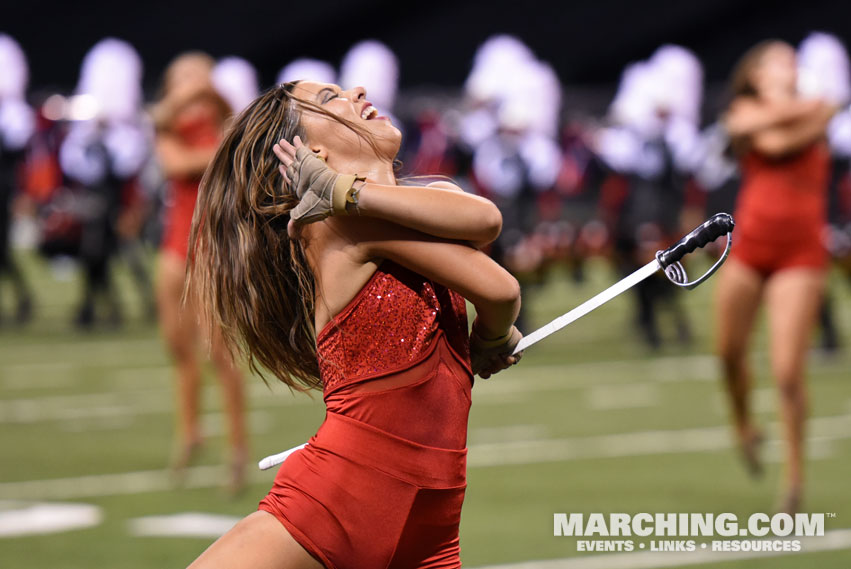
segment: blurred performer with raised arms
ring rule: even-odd
[[[466,432],[474,372],[485,378],[518,361],[510,353],[521,337],[513,325],[520,303],[518,281],[476,248],[496,239],[502,220],[493,204],[443,181],[429,187],[399,186],[392,167],[401,142],[400,131],[367,100],[366,90],[305,81],[283,84],[266,92],[236,119],[205,176],[193,222],[189,292],[198,295],[212,325],[222,328],[229,346],[244,353],[255,369],[265,369],[296,390],[322,388],[328,413],[316,436],[286,459],[261,507],[217,541],[191,566],[195,568],[417,568],[460,567],[459,522],[466,485]],[[469,335],[464,296],[476,306],[477,316]]]
[[[221,139],[224,122],[231,112],[229,105],[215,89],[212,82],[214,62],[207,54],[194,52],[180,55],[169,65],[164,76],[162,96],[153,111],[157,129],[157,154],[165,177],[169,180],[171,196],[167,210],[158,273],[157,294],[161,326],[177,369],[178,437],[172,467],[180,475],[202,443],[199,416],[201,373],[198,350],[202,334],[199,325],[199,308],[192,297],[181,307],[190,227],[201,176],[212,158]],[[224,347],[214,327],[209,341],[209,354],[216,368],[229,429],[230,467],[229,487],[231,491],[238,491],[244,483],[244,468],[248,455],[244,416],[244,397],[241,373]]]
[[[717,340],[731,402],[736,433],[746,461],[754,474],[761,470],[757,454],[761,434],[751,420],[749,404],[750,374],[747,364],[747,350],[757,309],[764,298],[768,309],[771,367],[779,392],[787,450],[785,481],[779,510],[792,513],[800,508],[803,484],[804,430],[807,402],[804,380],[806,356],[824,285],[827,254],[821,237],[826,223],[826,195],[831,157],[824,136],[837,107],[820,99],[801,98],[796,88],[796,58],[794,48],[780,41],[766,41],[747,51],[733,71],[731,85],[733,99],[723,120],[741,164],[742,184],[734,215],[737,225],[731,256],[721,271],[717,291]]]
[[[6,34],[0,34],[0,286],[4,277],[8,277],[16,294],[15,321],[20,324],[30,319],[32,311],[32,297],[28,286],[20,269],[14,260],[11,249],[11,238],[12,206],[14,194],[20,186],[18,174],[27,146],[35,130],[35,113],[25,101],[28,78],[28,68],[25,55],[15,40]]]
[[[84,296],[76,318],[78,326],[87,327],[96,321],[96,300],[102,296],[109,312],[109,320],[114,326],[121,322],[121,313],[117,295],[111,283],[110,262],[118,247],[118,222],[126,192],[150,155],[151,143],[150,135],[142,121],[141,60],[132,46],[122,40],[107,38],[97,43],[84,58],[76,92],[79,112],[71,117],[72,125],[60,149],[60,163],[65,174],[86,189],[87,209],[80,246],[80,257],[85,275]],[[151,297],[149,289],[143,296]],[[144,274],[140,277],[145,281],[148,277]]]

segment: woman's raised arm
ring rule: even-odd
[[[383,219],[433,236],[470,242],[478,248],[494,241],[501,231],[502,217],[496,206],[487,199],[458,191],[430,186],[388,186],[367,181],[359,192],[358,212],[362,215]]]
[[[826,135],[827,127],[837,108],[827,103],[820,103],[816,110],[804,118],[800,118],[794,121],[758,132],[751,137],[752,147],[758,152],[769,157],[780,158],[787,155],[796,153]]]
[[[496,206],[490,201],[484,198],[465,193],[455,186],[444,182],[427,186],[405,186],[380,184],[368,181],[357,183],[357,214],[389,221],[432,236],[469,242],[478,248],[494,241],[501,231],[502,217]],[[283,175],[296,159],[296,151],[304,145],[297,136],[292,146],[284,140],[274,146],[274,152],[283,164],[281,168]]]
[[[728,111],[723,116],[722,121],[729,135],[733,137],[751,136],[761,131],[789,124],[798,121],[807,121],[816,115],[823,103],[817,99],[792,99],[788,101],[766,102],[757,101],[749,97],[742,97],[732,102]]]

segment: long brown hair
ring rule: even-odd
[[[316,358],[314,319],[315,283],[301,240],[290,240],[286,232],[290,211],[299,201],[279,171],[279,162],[271,148],[282,138],[292,143],[296,135],[307,142],[300,119],[302,110],[307,109],[337,121],[356,132],[377,152],[378,145],[362,127],[292,94],[296,82],[278,85],[262,94],[234,119],[202,179],[192,222],[185,294],[197,302],[202,321],[212,330],[220,329],[225,344],[232,354],[247,358],[251,370],[264,378],[265,369],[290,387],[300,391],[322,387]]]

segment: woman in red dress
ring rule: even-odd
[[[804,381],[806,355],[824,284],[828,256],[821,238],[826,219],[826,195],[830,157],[824,138],[827,125],[835,109],[825,102],[800,98],[796,92],[796,61],[794,48],[777,40],[757,45],[743,57],[732,77],[734,99],[723,120],[740,161],[743,180],[734,216],[737,224],[731,256],[720,276],[717,292],[718,348],[721,355],[738,438],[747,463],[754,474],[761,472],[756,450],[762,437],[750,418],[749,401],[750,374],[747,365],[747,348],[759,304],[764,300],[768,309],[771,369],[779,391],[787,450],[784,491],[779,508],[790,513],[800,508],[803,477],[803,438],[807,402]]]
[[[205,176],[193,222],[189,290],[198,294],[203,308],[222,330],[228,345],[246,355],[255,370],[263,369],[297,390],[323,389],[327,418],[307,446],[288,457],[259,508],[210,547],[191,567],[314,568],[392,568],[460,567],[458,524],[466,485],[466,430],[474,372],[485,378],[518,360],[510,354],[521,337],[514,325],[520,302],[518,282],[477,248],[497,238],[502,218],[493,204],[444,182],[424,187],[398,186],[393,167],[401,133],[366,100],[363,88],[344,90],[333,84],[299,82],[280,85],[261,96],[236,119]],[[468,333],[464,297],[477,308],[472,334]]]
[[[229,107],[213,88],[210,77],[213,66],[213,59],[202,53],[188,53],[178,57],[166,70],[163,97],[153,111],[157,127],[157,155],[170,189],[170,202],[166,210],[157,282],[157,299],[160,324],[177,370],[178,440],[172,466],[177,474],[181,474],[202,442],[199,417],[201,373],[198,349],[201,331],[198,326],[198,315],[191,300],[182,308],[181,303],[191,222],[201,176],[214,155],[222,137],[224,121],[230,113]],[[244,400],[241,374],[217,335],[213,335],[210,352],[223,390],[223,400],[228,422],[231,453],[228,486],[231,491],[239,490],[243,484],[244,468],[248,456],[244,419]]]

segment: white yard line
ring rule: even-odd
[[[173,412],[174,408],[171,389],[156,388],[138,389],[131,390],[117,390],[83,394],[25,398],[17,398],[0,400],[0,423],[27,424],[49,421],[74,421],[102,417],[122,417]],[[247,396],[252,407],[282,407],[298,405],[309,405],[313,403],[307,396],[289,397],[271,391],[262,383],[249,386]],[[220,389],[215,385],[206,385],[204,389],[204,398],[218,398]]]
[[[773,557],[784,555],[798,555],[817,552],[839,550],[851,548],[851,529],[825,531],[825,536],[800,538],[802,551],[796,553],[767,551],[751,552],[727,552],[704,550],[697,550],[693,552],[637,552],[606,554],[507,564],[483,566],[475,569],[656,569],[715,563],[737,560]]]
[[[571,438],[518,440],[469,445],[468,467],[486,467],[504,465],[518,465],[553,462],[696,452],[711,452],[729,448],[732,444],[732,435],[728,426],[719,426],[687,429],[632,432]],[[832,454],[831,441],[851,438],[851,414],[810,419],[808,427],[808,460],[831,458]],[[771,424],[768,433],[779,432],[779,424]],[[768,440],[768,446],[780,444],[772,440]]]
[[[93,415],[60,422],[59,429],[65,432],[78,433],[85,433],[101,431],[112,431],[122,429],[134,428],[138,414],[121,412],[107,413],[105,407]],[[227,432],[225,412],[210,412],[200,415],[201,429],[206,437],[224,436]],[[254,409],[248,411],[247,420],[249,429],[252,434],[266,434],[272,430],[274,421],[271,414],[267,411]]]
[[[0,386],[4,390],[52,389],[72,385],[77,381],[74,372],[78,367],[70,363],[64,362],[41,362],[37,363],[9,364],[0,366]]]
[[[100,524],[104,517],[102,509],[94,505],[74,503],[52,503],[4,502],[0,501],[0,538],[20,537],[29,535],[48,534],[92,527]]]
[[[685,356],[645,360],[588,363],[571,366],[541,366],[524,369],[522,379],[496,378],[490,381],[478,380],[472,395],[476,405],[515,403],[534,399],[535,393],[590,388],[594,390],[589,396],[594,409],[610,409],[652,405],[658,398],[652,383],[600,383],[595,375],[602,373],[632,377],[638,372],[660,378],[672,375],[676,378],[664,381],[680,381],[684,378],[694,379],[695,370],[706,364],[708,356]],[[116,389],[93,393],[5,399],[0,401],[0,423],[33,423],[43,421],[75,420],[85,416],[125,416],[172,412],[173,405],[171,391],[162,380],[171,373],[165,366],[137,367],[115,370]],[[59,368],[64,369],[66,379],[76,366],[58,364],[42,367],[13,364],[0,367],[0,378],[21,390],[26,383],[46,389],[64,384],[66,380],[59,380]],[[292,396],[284,392],[284,387],[273,384],[271,389],[258,380],[248,383],[248,396],[254,406],[275,406],[311,405],[316,401],[302,395]],[[25,380],[24,370],[32,370],[31,380]],[[214,390],[217,386],[205,386],[205,393]],[[531,371],[536,377],[530,381],[528,376]],[[671,368],[672,362],[679,362],[675,369]],[[690,373],[675,371],[682,368]]]
[[[730,434],[726,427],[662,431],[635,432],[560,439],[542,439],[501,442],[471,446],[468,458],[468,466],[475,467],[505,465],[518,465],[553,462],[691,452],[705,452],[721,450],[730,447]]]
[[[163,340],[155,336],[155,338],[127,339],[116,339],[94,338],[90,340],[70,342],[45,342],[36,340],[32,343],[19,343],[4,345],[0,350],[0,355],[8,354],[20,359],[29,361],[45,359],[46,355],[55,360],[61,356],[63,352],[71,352],[75,357],[82,353],[88,353],[96,355],[96,359],[105,354],[116,353],[121,354],[136,353],[141,349],[163,350]]]
[[[469,445],[475,446],[482,443],[490,443],[499,441],[518,440],[528,440],[531,438],[547,438],[549,435],[549,429],[546,425],[538,424],[525,424],[523,425],[512,425],[492,427],[481,427],[470,429],[468,436]]]
[[[658,381],[709,381],[717,379],[715,357],[707,355],[666,356],[658,359],[638,359],[535,366],[513,369],[488,381],[477,379],[478,384],[483,390],[479,394],[487,396],[509,393],[571,389],[596,385],[596,374],[619,375],[629,378],[638,373],[648,375]],[[72,377],[75,370],[94,367],[117,367],[110,374],[116,388],[131,389],[166,382],[172,375],[172,367],[165,365],[148,366],[134,362],[130,366],[126,355],[134,353],[132,345],[124,350],[124,355],[111,353],[107,350],[99,348],[87,362],[56,361],[32,363],[14,363],[0,364],[0,387],[11,390],[36,389],[47,389],[80,383],[84,376]],[[54,345],[41,348],[42,354],[31,359],[44,360],[44,349],[50,349],[50,360],[57,355]],[[269,391],[263,383],[252,378],[250,385]],[[533,385],[528,380],[528,374],[536,375]],[[87,344],[81,344],[75,351],[84,350]],[[62,345],[62,349],[70,349],[74,344]],[[20,356],[16,349],[13,355]]]
[[[716,357],[707,355],[691,355],[663,357],[656,359],[639,359],[591,362],[572,364],[559,364],[512,368],[490,380],[477,379],[473,397],[502,396],[508,394],[523,394],[535,391],[554,391],[600,386],[599,375],[624,377],[628,380],[638,376],[654,382],[670,382],[693,381],[709,382],[718,380]],[[612,386],[635,384],[634,380],[604,384]],[[530,381],[529,375],[535,375]]]
[[[0,401],[0,423],[31,423],[54,420],[77,420],[83,418],[120,416],[128,414],[139,414],[165,412],[172,409],[172,404],[168,397],[168,393],[160,389],[143,389],[145,390],[103,392],[84,394],[30,398],[10,399]]]
[[[194,512],[184,512],[180,513],[157,516],[148,516],[127,520],[128,531],[131,535],[143,537],[183,537],[218,538],[232,528],[242,518],[217,514]]]
[[[671,356],[649,359],[633,359],[513,368],[491,380],[478,379],[472,396],[476,405],[495,405],[533,401],[537,393],[589,388],[624,400],[619,404],[603,401],[606,397],[590,394],[591,403],[597,402],[600,409],[650,406],[657,399],[654,384],[694,381],[703,382],[718,381],[717,358],[705,355]],[[129,391],[135,394],[142,388],[159,391],[170,402],[171,368],[167,366],[123,365],[110,372],[110,391],[88,394],[0,400],[0,422],[35,422],[39,413],[30,406],[43,407],[42,403],[55,407],[85,405],[85,398],[112,397]],[[0,387],[10,390],[50,389],[79,383],[84,376],[73,377],[75,369],[94,366],[107,367],[113,364],[95,358],[89,363],[0,364]],[[247,384],[250,396],[273,406],[310,405],[311,399],[302,395],[290,395],[284,386],[272,381],[271,389],[253,377]],[[773,407],[774,391],[770,388],[755,390],[757,413]],[[8,419],[8,415],[17,416],[10,408],[28,406],[21,420]],[[637,390],[639,397],[629,400],[633,390]],[[57,419],[48,413],[44,420]],[[611,381],[612,377],[624,379]]]
[[[607,410],[640,408],[656,406],[661,402],[661,392],[658,384],[650,383],[632,383],[623,385],[619,384],[613,385],[605,384],[589,387],[585,394],[585,400],[589,409],[598,411]]]
[[[74,499],[107,496],[136,494],[174,490],[178,487],[167,470],[151,470],[108,474],[104,474],[54,479],[5,483],[0,484],[0,499],[15,499],[19,500],[34,499],[43,500]],[[223,466],[198,466],[187,469],[184,488],[205,488],[219,486],[225,481],[226,471]]]
[[[639,432],[558,439],[546,439],[473,444],[469,446],[468,466],[474,468],[583,460],[678,453],[711,452],[730,448],[731,436],[728,427],[708,427],[680,430]],[[0,483],[0,499],[72,499],[99,496],[142,493],[172,490],[174,486],[166,469],[41,480]],[[851,438],[851,414],[811,419],[809,427],[812,459],[830,457],[830,442]],[[220,466],[199,466],[187,469],[186,486],[194,488],[219,486],[224,479],[225,473]],[[270,482],[275,473],[253,471],[250,477],[253,481]]]

